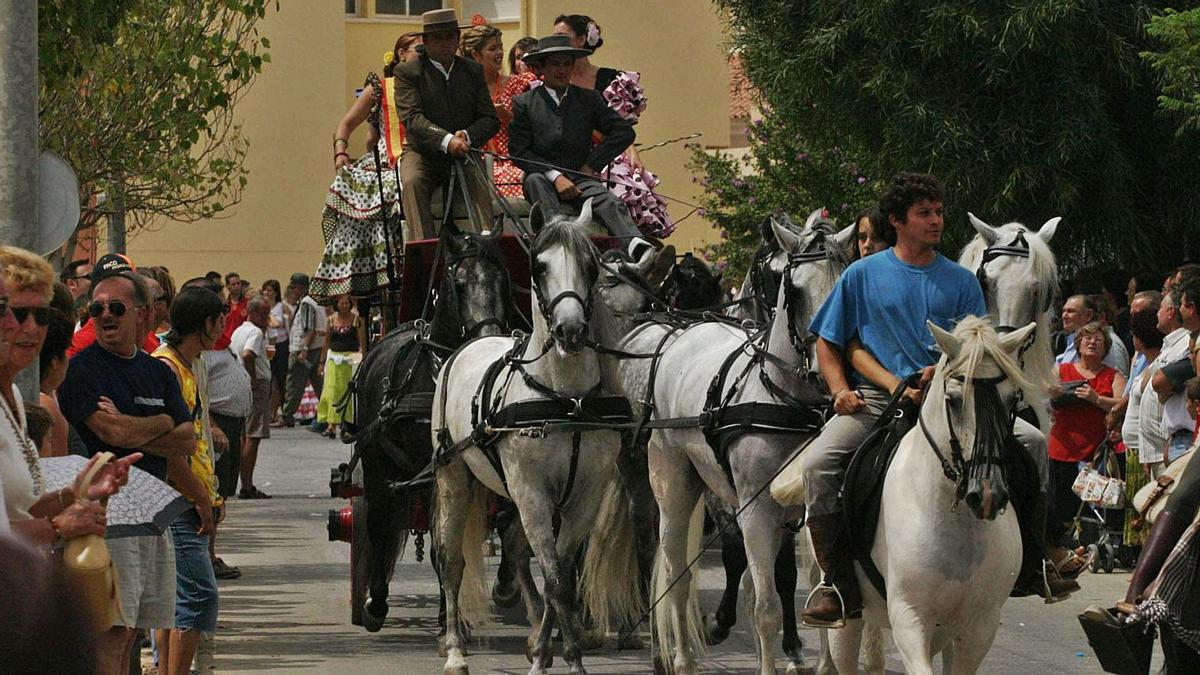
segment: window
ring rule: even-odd
[[[427,11],[443,8],[443,0],[376,0],[375,10],[377,15],[395,15],[418,16]]]
[[[492,22],[501,21],[520,21],[520,0],[462,0],[462,15],[469,18],[477,13]]]
[[[358,4],[357,0],[344,0],[345,14],[352,16],[358,16]]]

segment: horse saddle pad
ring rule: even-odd
[[[915,407],[903,406],[904,415],[895,416],[895,410],[889,407],[853,455],[845,475],[841,496],[842,510],[845,520],[843,533],[849,538],[849,547],[855,557],[865,568],[872,566],[870,555],[878,523],[885,477],[897,447],[902,439],[915,424],[917,411]]]

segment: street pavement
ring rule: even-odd
[[[218,554],[244,572],[240,579],[220,582],[220,618],[211,658],[201,661],[202,671],[226,673],[440,673],[443,661],[436,653],[437,582],[428,562],[416,563],[411,542],[391,584],[390,613],[381,632],[370,634],[349,622],[349,544],[326,541],[327,510],[348,505],[347,501],[328,497],[329,468],[348,459],[349,447],[298,428],[272,431],[274,437],[262,443],[255,483],[275,498],[255,501],[231,501],[217,541]],[[1048,606],[1035,599],[1010,600],[1004,608],[1003,623],[981,673],[1098,673],[1102,672],[1075,618],[1086,605],[1110,603],[1123,595],[1129,572],[1081,576],[1082,592],[1063,602]],[[524,642],[527,630],[522,612],[498,616],[495,623],[477,630],[468,661],[474,673],[526,673]],[[752,622],[744,600],[731,638],[711,650],[701,669],[708,673],[744,673],[754,671]],[[585,654],[584,664],[590,673],[651,673],[649,651],[617,652],[611,637],[607,647]],[[702,557],[700,579],[702,609],[714,610],[724,583],[717,550]],[[807,664],[816,665],[817,633],[801,628]],[[886,654],[888,672],[904,672],[890,638]],[[487,558],[492,579],[498,558]],[[556,658],[554,672],[565,672],[560,658]],[[807,589],[797,592],[801,604]]]

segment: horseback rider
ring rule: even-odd
[[[509,150],[515,162],[525,173],[523,187],[526,198],[532,205],[540,202],[548,214],[556,214],[562,201],[578,205],[591,198],[593,214],[615,236],[629,240],[628,249],[633,260],[639,259],[642,247],[648,246],[624,205],[599,178],[598,172],[629,147],[635,139],[633,125],[610,108],[599,92],[572,85],[569,79],[577,57],[589,55],[591,50],[572,47],[569,36],[555,34],[540,39],[536,49],[522,57],[543,79],[544,84],[513,98],[513,117],[509,125]],[[599,144],[593,144],[593,135],[596,131],[604,137]]]
[[[851,264],[812,321],[811,332],[817,335],[816,352],[820,371],[833,396],[836,417],[828,423],[816,441],[800,456],[806,492],[807,523],[818,562],[826,577],[801,615],[805,625],[836,628],[845,617],[861,613],[862,604],[851,558],[850,533],[842,533],[843,515],[839,497],[846,466],[901,385],[905,387],[901,401],[914,407],[920,404],[923,386],[931,379],[938,355],[926,320],[947,330],[967,315],[986,317],[988,312],[980,285],[974,274],[937,252],[943,232],[943,185],[932,175],[901,173],[894,178],[878,203],[889,224],[884,233],[892,248]],[[1060,600],[1079,586],[1072,581],[1044,578],[1044,497],[1040,507],[1017,508],[1025,554],[1014,595],[1038,594]],[[1017,417],[1014,432],[1016,440],[1027,449],[1038,469],[1039,492],[1044,493],[1047,474],[1045,437],[1036,427]],[[917,387],[907,386],[908,378],[919,378]]]
[[[493,212],[489,189],[490,175],[486,176],[476,157],[470,156],[471,148],[481,148],[500,128],[484,75],[483,66],[471,59],[455,55],[461,33],[454,8],[427,11],[422,16],[423,49],[420,56],[394,69],[396,110],[406,130],[405,147],[400,159],[401,195],[406,220],[405,241],[434,238],[437,234],[431,205],[434,190],[448,181],[455,162],[462,161],[464,185],[482,228],[491,227]]]

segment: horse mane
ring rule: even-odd
[[[1006,376],[1028,397],[1038,390],[1038,386],[1027,377],[1016,360],[1001,347],[999,337],[988,318],[972,316],[964,317],[957,325],[952,334],[961,341],[961,350],[952,362],[947,355],[943,355],[939,362],[938,375],[943,386],[946,378],[953,371],[965,376],[964,387],[964,405],[969,405],[972,395],[971,377],[985,357],[990,357]]]
[[[583,228],[574,221],[556,213],[536,234],[531,250],[533,257],[556,245],[562,246],[571,257],[582,262],[589,275],[595,277],[598,272],[599,261],[594,245]]]

